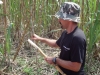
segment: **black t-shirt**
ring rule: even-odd
[[[73,62],[78,62],[82,64],[80,70],[77,72],[72,71],[61,67],[62,66],[59,66],[64,73],[68,75],[84,75],[84,66],[85,62],[86,50],[86,38],[83,31],[77,27],[76,27],[73,32],[72,32],[68,34],[67,34],[66,30],[64,31],[63,32],[61,36],[57,41],[57,43],[56,41],[57,45],[61,48],[61,50],[59,58],[61,58],[61,59]]]

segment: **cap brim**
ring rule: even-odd
[[[58,11],[55,15],[55,18],[56,16],[59,20],[59,18],[63,18],[63,16],[62,12]]]

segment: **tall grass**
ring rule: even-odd
[[[99,0],[95,0],[93,3],[91,0],[87,0],[89,1],[86,1],[86,3],[85,2],[81,4],[85,4],[86,4],[84,7],[83,13],[81,14],[84,14],[84,17],[82,17],[83,20],[82,23],[83,26],[84,24],[83,29],[86,35],[87,39],[87,55],[86,66],[86,68],[87,66],[86,71],[88,75],[94,75],[96,71],[97,73],[98,71],[97,75],[98,73],[99,75],[99,70],[97,70],[98,65],[100,65],[96,59],[95,61],[94,57],[93,59],[94,53],[97,49],[96,50],[97,46],[96,48],[96,43],[99,42],[100,36],[100,24],[99,26],[100,22],[100,18],[99,20],[100,12],[99,13],[100,9],[100,1]],[[92,62],[94,63],[91,63]]]
[[[57,19],[53,16],[59,9],[61,3],[67,1],[72,1],[78,3],[81,7],[82,12],[81,13],[81,22],[79,26],[83,29],[86,35],[87,39],[87,55],[86,64],[86,68],[85,68],[88,75],[92,75],[91,72],[96,71],[92,74],[99,74],[96,72],[98,72],[97,68],[95,66],[98,66],[98,63],[93,66],[90,68],[91,62],[93,62],[95,63],[95,61],[92,56],[93,56],[93,52],[97,49],[95,49],[95,45],[98,41],[99,43],[100,35],[100,18],[99,20],[100,12],[100,1],[98,0],[93,0],[95,1],[89,0],[3,0],[4,5],[3,3],[2,7],[0,4],[0,8],[3,8],[1,9],[0,10],[0,16],[4,17],[4,24],[5,28],[4,31],[5,39],[5,43],[2,45],[0,45],[0,51],[3,56],[8,56],[7,58],[11,59],[10,56],[11,58],[10,54],[14,51],[13,57],[12,59],[13,61],[17,59],[19,57],[19,53],[24,49],[22,48],[29,48],[30,46],[27,47],[27,44],[25,44],[27,39],[30,38],[31,35],[35,33],[39,35],[45,37],[43,36],[56,39],[60,36],[61,30],[59,26],[60,26]],[[29,68],[30,67],[27,67],[23,68],[23,71],[29,74],[29,73],[33,67]],[[38,59],[38,55],[37,55],[34,62],[37,62],[36,66],[37,64],[38,66],[40,62]],[[38,67],[37,67],[37,72],[35,72],[37,75],[39,71],[41,75],[42,69]],[[8,19],[10,22],[9,24],[7,21]],[[37,53],[36,51],[33,52]],[[12,50],[13,48],[14,50]],[[94,64],[92,63],[92,65]],[[30,70],[27,70],[28,69]]]

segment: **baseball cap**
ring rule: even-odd
[[[55,14],[55,17],[59,18],[57,19],[61,18],[62,19],[71,21],[79,23],[80,21],[80,11],[81,9],[79,5],[73,2],[64,2],[61,6],[59,11]]]

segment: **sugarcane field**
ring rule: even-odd
[[[59,16],[55,17],[55,15],[59,10],[60,7],[63,2],[74,2],[80,5],[81,10],[80,14],[80,18],[81,20],[78,26],[84,33],[86,37],[86,50],[85,63],[84,67],[85,75],[100,75],[100,0],[0,0],[0,75],[60,75],[59,72],[62,75],[66,75],[68,74],[64,74],[59,65],[56,65],[55,62],[58,64],[62,64],[57,62],[61,53],[61,49],[53,46],[57,46],[56,45],[52,45],[42,39],[46,39],[46,40],[50,39],[54,42],[56,41],[51,39],[56,39],[58,42],[61,35],[64,30],[61,26],[61,22],[59,22],[63,20],[58,20],[58,18],[56,18],[61,16]],[[47,57],[51,56],[49,57],[55,57],[54,61],[52,58],[52,60],[53,64],[49,62],[48,63]],[[39,36],[44,37],[42,38],[39,37]],[[36,34],[38,35],[33,35]]]

